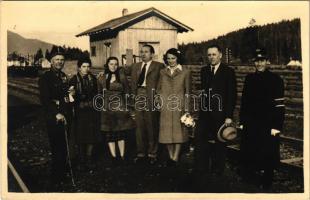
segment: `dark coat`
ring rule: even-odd
[[[51,167],[52,179],[57,182],[62,180],[61,179],[65,177],[66,162],[67,148],[66,150],[67,144],[65,138],[65,128],[63,123],[56,123],[56,114],[60,113],[64,115],[66,119],[67,123],[67,130],[70,130],[71,119],[72,115],[72,107],[70,103],[69,104],[68,93],[69,85],[67,76],[63,72],[54,70],[52,67],[50,70],[45,72],[40,78],[38,83],[39,87],[40,95],[40,100],[44,111],[44,115],[46,119],[47,131],[50,146],[52,154],[52,165]]]
[[[201,123],[207,123],[210,131],[212,131],[211,135],[212,139],[216,133],[215,133],[224,122],[226,118],[233,118],[233,114],[236,102],[236,98],[237,94],[236,89],[236,82],[235,73],[233,69],[221,63],[216,72],[212,78],[211,69],[210,65],[202,67],[201,72],[201,89],[203,90],[203,94],[205,94],[202,99],[204,105],[203,107],[207,110],[200,110],[199,117],[199,121],[204,121]]]
[[[97,80],[95,76],[91,74],[87,75],[88,76],[82,77],[79,73],[71,78],[69,82],[70,86],[74,86],[76,93],[74,97],[74,117],[72,129],[72,132],[74,135],[75,142],[78,144],[84,143],[89,144],[97,143],[99,140],[99,111],[95,110],[93,106],[93,98],[98,94],[97,87]]]
[[[195,164],[196,170],[213,170],[222,173],[225,167],[225,159],[226,155],[225,150],[225,143],[220,142],[217,138],[217,133],[220,127],[224,123],[226,118],[233,118],[233,112],[235,107],[237,94],[236,89],[236,81],[234,69],[231,68],[221,63],[219,67],[214,75],[212,74],[210,66],[204,66],[201,70],[201,88],[203,92],[202,104],[204,104],[199,113],[199,117],[195,131]],[[208,140],[214,140],[215,142],[214,146],[211,146],[208,142]]]
[[[61,72],[57,72],[52,69],[49,69],[51,70],[45,72],[40,78],[38,83],[39,87],[40,95],[40,100],[42,105],[45,112],[45,115],[48,121],[56,121],[56,117],[55,117],[57,113],[60,113],[64,115],[68,118],[71,116],[71,107],[69,103],[64,101],[68,98],[69,81],[65,73]]]
[[[162,102],[160,113],[160,120],[159,143],[185,143],[188,139],[188,134],[186,128],[180,121],[181,116],[186,112],[189,112],[190,108],[190,101],[189,95],[187,99],[186,94],[191,95],[191,71],[183,66],[181,72],[178,68],[172,75],[168,68],[162,69],[160,72],[160,78],[157,89],[157,94],[161,96]],[[171,110],[172,107],[177,107],[171,102],[178,102],[177,109]],[[177,101],[173,99],[177,97]]]
[[[276,137],[271,135],[271,129],[276,129],[282,131],[284,119],[284,87],[283,80],[277,75],[267,70],[263,72],[257,72],[246,76],[241,102],[240,117],[240,122],[243,126],[243,129],[241,141],[241,150],[242,160],[244,163],[259,167],[264,167],[261,165],[272,165],[274,166],[278,164],[280,159],[279,146],[279,133]]]

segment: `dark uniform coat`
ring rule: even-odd
[[[284,119],[284,87],[283,80],[277,75],[267,70],[263,72],[258,72],[247,75],[245,80],[241,103],[240,118],[240,123],[244,126],[242,134],[241,143],[242,162],[247,165],[251,165],[259,168],[263,168],[267,166],[274,167],[278,164],[280,159],[279,146],[279,134],[275,136],[271,136],[271,129],[276,129],[282,132],[282,128]]]
[[[83,76],[79,73],[70,79],[70,86],[74,86],[76,93],[74,99],[75,99],[74,104],[74,123],[73,130],[74,138],[77,144],[93,144],[99,142],[99,111],[95,110],[93,106],[93,98],[98,94],[97,87],[97,80],[94,75],[90,74]]]
[[[63,114],[65,117],[69,128],[72,115],[71,110],[71,106],[69,105],[68,92],[69,85],[67,76],[62,72],[52,68],[43,74],[40,78],[38,83],[39,87],[41,104],[42,104],[45,116],[46,117],[47,129],[51,150],[52,156],[52,177],[55,182],[59,181],[64,178],[65,171],[67,154],[65,133],[65,129],[64,124],[56,121],[56,115],[59,113]]]

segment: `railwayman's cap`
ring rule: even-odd
[[[255,61],[267,59],[265,50],[263,49],[256,49],[255,54],[255,58],[253,60]]]
[[[53,48],[52,49],[50,53],[51,58],[52,58],[57,55],[61,55],[65,56],[65,50],[61,47],[57,46],[59,47]]]
[[[217,136],[218,140],[222,142],[227,142],[232,141],[237,138],[237,130],[234,125],[235,124],[228,124],[230,125],[223,124],[218,131]]]

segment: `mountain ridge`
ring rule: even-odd
[[[33,55],[41,48],[44,54],[47,48],[50,51],[52,48],[53,44],[37,39],[27,38],[23,37],[21,34],[8,30],[7,33],[7,48],[8,54],[15,52],[18,54],[27,55]]]

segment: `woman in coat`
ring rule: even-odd
[[[71,78],[69,83],[71,88],[74,88],[76,92],[74,98],[74,124],[73,128],[74,140],[78,147],[81,167],[85,164],[89,167],[91,160],[92,152],[94,145],[98,142],[99,136],[99,116],[97,111],[93,107],[93,98],[97,93],[97,79],[90,71],[91,64],[91,60],[87,57],[83,57],[79,59],[77,64],[78,68],[78,73]]]
[[[160,71],[160,77],[159,82],[157,88],[157,93],[160,97],[161,100],[160,105],[160,121],[159,142],[166,145],[168,150],[170,159],[167,164],[176,165],[179,159],[179,156],[182,144],[188,141],[188,134],[185,126],[181,123],[180,119],[182,115],[189,111],[190,107],[189,96],[185,96],[190,94],[191,78],[191,74],[190,70],[181,65],[181,52],[175,48],[171,48],[165,53],[164,58],[164,62],[168,66]]]
[[[123,69],[119,67],[119,63],[117,57],[109,57],[106,62],[104,74],[100,74],[98,78],[98,92],[103,95],[103,108],[101,114],[100,130],[104,132],[106,139],[108,143],[109,149],[113,159],[112,162],[114,163],[119,160],[120,161],[124,161],[125,145],[125,139],[127,134],[129,130],[135,128],[135,123],[132,118],[126,104],[125,98],[126,94],[129,94],[129,86],[128,81]],[[116,157],[116,146],[118,146],[119,151],[120,159]]]

